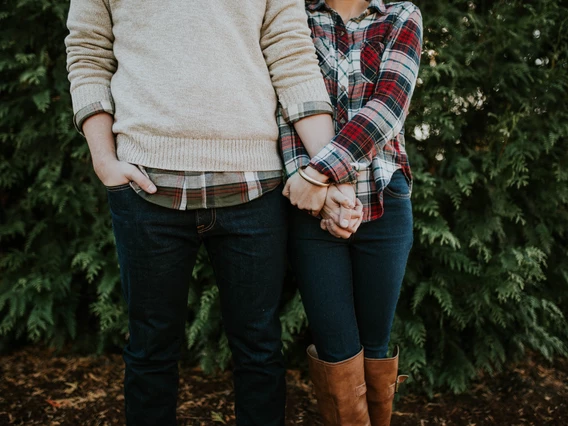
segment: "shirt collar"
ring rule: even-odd
[[[378,12],[382,14],[386,14],[386,8],[383,0],[370,0],[368,8],[370,9],[374,9]],[[309,0],[307,6],[308,10],[314,11],[319,10],[323,8],[328,8],[324,0]]]

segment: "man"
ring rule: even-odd
[[[294,124],[305,145],[315,153],[333,137],[330,105],[300,0],[275,0],[166,2],[125,0],[72,0],[68,21],[70,33],[66,40],[75,125],[86,136],[97,175],[107,189],[118,253],[124,297],[128,305],[130,338],[124,350],[126,416],[128,425],[174,425],[178,382],[178,364],[186,320],[188,284],[200,244],[205,244],[216,274],[224,323],[234,361],[235,406],[237,425],[284,425],[285,386],[278,309],[285,266],[286,201],[281,192],[282,166],[277,143],[278,130],[274,113],[279,99],[285,118]],[[327,189],[295,175],[290,181],[285,193],[298,208],[320,212]],[[325,182],[326,177],[308,167],[304,175]]]

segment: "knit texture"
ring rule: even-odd
[[[319,68],[301,0],[249,0],[245,2],[197,0],[190,2],[175,0],[169,2],[126,0],[72,0],[68,20],[69,35],[66,39],[69,77],[75,114],[91,110],[94,104],[104,104],[113,109],[118,159],[140,165],[169,170],[200,171],[252,171],[275,170],[282,167],[278,147],[278,129],[275,117],[278,98],[284,109],[299,110],[307,102],[320,102],[331,105]]]

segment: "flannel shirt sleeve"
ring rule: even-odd
[[[284,109],[280,106],[277,113],[277,120],[280,136],[279,138],[281,151],[284,165],[285,176],[288,178],[295,174],[299,168],[307,166],[310,161],[310,157],[294,127],[293,124],[284,118]]]
[[[419,69],[422,41],[422,18],[419,9],[410,3],[406,3],[386,41],[375,90],[367,103],[341,130],[332,141],[313,157],[309,165],[329,177],[331,181],[338,183],[356,182],[357,177],[356,163],[369,163],[379,150],[383,149],[386,143],[398,135],[402,129],[407,114]]]
[[[114,103],[110,87],[110,82],[117,68],[117,61],[113,52],[114,36],[112,30],[112,21],[109,0],[71,0],[67,24],[70,33],[65,40],[67,55],[67,67],[74,113],[74,123],[77,130],[81,133],[83,122],[91,116],[99,112],[107,112],[114,115]]]
[[[82,129],[84,121],[92,116],[102,112],[108,113],[112,115],[114,114],[114,106],[110,100],[101,100],[93,103],[84,107],[75,113],[73,118],[73,122],[76,129],[80,134],[84,136]]]

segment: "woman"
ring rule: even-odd
[[[386,5],[380,0],[317,0],[306,2],[308,20],[328,91],[335,109],[334,120],[336,135],[323,149],[311,156],[286,117],[279,117],[283,155],[288,177],[298,180],[297,174],[317,187],[330,184],[320,218],[314,216],[317,212],[294,209],[291,214],[290,259],[294,268],[315,344],[308,348],[310,371],[324,425],[389,426],[394,393],[407,376],[397,376],[398,350],[390,357],[386,357],[391,327],[409,252],[412,244],[411,175],[404,144],[403,126],[418,73],[422,36],[422,21],[419,9],[410,2],[402,2]],[[345,210],[337,204],[337,190],[345,195],[352,194],[353,216],[345,224]],[[325,179],[314,179],[314,170]]]

